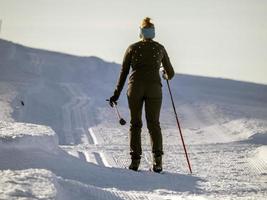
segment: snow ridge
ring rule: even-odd
[[[125,127],[119,125],[112,109],[107,104],[105,99],[111,95],[119,70],[119,65],[107,62],[95,57],[80,57],[29,48],[9,42],[0,39],[0,171],[0,199],[7,199],[133,199],[255,199],[264,200],[267,194],[266,168],[267,114],[267,86],[237,81],[185,75],[177,75],[170,83],[193,169],[193,175],[189,175],[165,83],[163,81],[163,107],[161,115],[161,123],[164,140],[164,174],[155,174],[149,171],[152,159],[149,134],[144,125],[142,136],[143,155],[139,173],[127,170],[129,163],[129,123]],[[121,114],[129,122],[129,115],[126,96],[122,95],[119,102]],[[41,192],[39,188],[46,188]]]
[[[33,124],[23,123],[6,122],[0,121],[0,149],[5,148],[17,148],[21,149],[26,148],[40,148],[47,151],[53,151],[58,148],[58,141],[57,136],[54,131],[50,128],[45,126]]]

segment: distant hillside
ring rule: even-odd
[[[0,80],[26,81],[42,79],[53,82],[73,82],[90,84],[92,87],[100,89],[105,89],[109,88],[111,94],[114,89],[120,68],[119,64],[107,62],[97,57],[81,57],[38,49],[30,48],[0,39],[0,67],[1,71],[0,76]],[[250,99],[265,100],[267,96],[267,85],[256,84],[247,82],[237,81],[226,79],[195,76],[180,74],[176,74],[176,76],[170,83],[179,96],[183,96],[186,94],[196,94],[200,97],[205,99],[206,93],[213,93],[224,98],[227,96],[230,98],[240,98],[240,97],[250,100]],[[125,90],[128,85],[125,85]]]
[[[99,115],[104,115],[99,112],[103,107],[108,107],[105,100],[112,95],[119,74],[120,68],[119,64],[107,62],[97,57],[81,57],[27,47],[3,40],[0,40],[0,82],[16,83],[18,95],[13,102],[15,108],[22,100],[26,105],[21,109],[14,109],[13,116],[17,121],[21,121],[47,125],[52,127],[55,131],[63,137],[68,129],[64,123],[67,114],[71,120],[81,118],[76,122],[71,121],[68,123],[74,123],[77,127],[81,126],[83,120],[91,126],[98,123]],[[214,109],[218,112],[235,113],[230,117],[237,119],[247,116],[257,118],[263,118],[267,117],[267,113],[262,108],[267,106],[267,86],[258,84],[224,79],[177,74],[170,83],[176,104],[183,120],[186,116],[183,112],[183,105],[189,105],[192,111],[200,109],[207,113],[210,109]],[[170,101],[168,91],[163,80],[163,92],[164,96],[162,118],[163,124],[176,123],[168,119],[173,119],[172,114]],[[127,99],[125,94],[127,89],[127,82],[119,100],[119,105],[123,110],[125,116],[128,116],[127,109]],[[77,114],[73,114],[69,107],[77,108],[78,107],[81,113]],[[190,119],[184,124],[189,126],[191,124]],[[209,121],[204,123],[211,124],[214,122]],[[75,128],[75,131],[79,132],[80,128]],[[63,138],[59,143],[65,143]]]

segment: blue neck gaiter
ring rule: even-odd
[[[153,39],[155,36],[155,28],[153,27],[149,28],[140,28],[140,32],[139,37],[142,39]]]

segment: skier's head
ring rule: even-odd
[[[155,28],[153,23],[151,23],[151,18],[147,17],[143,19],[141,23],[140,29],[140,33],[139,35],[141,39],[153,39],[155,36]]]

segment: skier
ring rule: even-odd
[[[163,78],[169,80],[174,76],[174,71],[164,46],[152,39],[155,37],[155,28],[149,16],[142,20],[140,31],[140,35],[141,40],[129,46],[125,53],[118,81],[113,96],[109,97],[110,105],[116,104],[128,75],[131,67],[131,74],[129,78],[127,94],[131,120],[130,121],[130,148],[131,162],[129,169],[137,171],[139,166],[142,152],[141,143],[142,113],[142,107],[145,106],[145,113],[148,129],[150,134],[153,157],[153,172],[162,172],[162,157],[163,153],[162,136],[159,119],[162,100],[162,86],[159,71],[162,63],[163,69]]]

